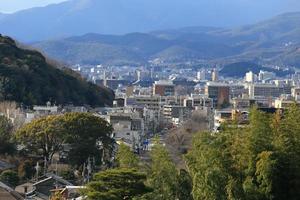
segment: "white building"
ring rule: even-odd
[[[245,82],[250,83],[254,83],[256,80],[256,76],[257,78],[256,74],[255,74],[251,71],[250,71],[246,73],[245,78]]]
[[[276,77],[275,73],[271,72],[265,71],[260,70],[258,77],[260,81],[263,81],[273,79]]]
[[[101,116],[103,117],[112,125],[113,129],[113,138],[117,141],[121,141],[131,146],[133,150],[135,150],[141,148],[142,144],[142,142],[145,136],[144,131],[145,130],[143,117],[142,119],[139,112],[135,111],[135,110],[123,108],[125,109],[117,109],[113,110],[105,116]]]
[[[248,86],[249,96],[250,98],[263,97],[279,97],[284,94],[291,94],[291,87],[287,86],[277,86],[273,84],[251,84]]]
[[[197,80],[202,81],[202,80],[206,80],[206,73],[203,69],[202,71],[198,71],[197,74]]]

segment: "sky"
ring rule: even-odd
[[[41,6],[45,6],[49,4],[62,2],[67,0],[0,0],[0,12],[5,13],[12,13],[21,10],[29,8]]]
[[[233,4],[233,5],[237,4],[246,6],[250,5],[262,5],[263,8],[268,10],[272,8],[272,5],[277,5],[277,10],[284,12],[292,11],[296,11],[300,10],[300,0],[208,0],[210,2],[214,5],[216,6],[220,4]],[[12,13],[21,10],[34,7],[43,6],[44,6],[55,3],[59,3],[68,0],[0,0],[0,13]],[[194,0],[197,1],[204,1],[202,2],[208,1],[206,0]]]

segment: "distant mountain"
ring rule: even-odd
[[[54,64],[49,64],[41,53],[32,50],[22,49],[18,47],[14,40],[8,37],[4,37],[0,35],[0,100],[15,101],[27,105],[40,104],[44,104],[49,100],[58,104],[65,104],[72,103],[75,105],[82,105],[87,104],[93,106],[98,106],[111,105],[114,97],[113,92],[108,89],[99,87],[84,80],[77,74],[68,69],[54,67]]]
[[[293,71],[286,71],[268,68],[266,67],[264,67],[255,63],[249,62],[236,62],[238,63],[234,63],[226,65],[221,69],[220,74],[221,75],[225,77],[231,77],[240,78],[244,77],[247,72],[251,71],[256,74],[257,74],[261,71],[259,70],[273,72],[278,76],[283,76],[287,75]]]
[[[248,61],[270,64],[280,64],[296,66],[300,66],[300,56],[299,52],[300,42],[300,12],[298,13],[287,13],[265,21],[255,24],[232,29],[228,29],[209,27],[190,27],[179,29],[171,29],[146,33],[136,33],[121,35],[110,35],[90,34],[62,39],[43,41],[32,44],[42,50],[51,57],[71,63],[92,64],[141,64],[145,63],[149,60],[157,58],[169,62],[199,60],[211,63],[224,64],[233,62]]]
[[[132,32],[146,32],[154,30],[158,30],[190,26],[197,26],[201,25],[205,26],[228,27],[236,26],[253,23],[270,17],[280,13],[299,9],[300,2],[293,0],[263,0],[265,1],[257,0],[246,1],[236,0],[216,0],[214,1],[208,0],[109,0],[70,0],[65,2],[44,7],[34,8],[17,12],[18,13],[8,14],[4,18],[0,19],[0,33],[9,35],[23,42],[53,39],[77,35],[83,35],[89,33],[114,34],[124,34]]]

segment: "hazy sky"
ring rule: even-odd
[[[0,0],[0,12],[7,13],[15,12],[16,11],[28,8],[40,6],[43,6],[54,3],[58,3],[67,0]]]
[[[285,12],[292,11],[299,11],[300,9],[300,0],[194,0],[197,1],[210,2],[210,4],[215,6],[217,7],[221,4],[243,5],[246,7],[256,6],[261,7],[267,11],[270,10]],[[33,7],[49,5],[48,4],[63,2],[68,0],[0,0],[0,12],[5,13],[11,13],[16,11]],[[165,1],[163,0],[158,0],[161,1]],[[110,0],[108,1],[112,1],[114,0]],[[274,6],[275,8],[272,7]]]

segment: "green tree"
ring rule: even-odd
[[[218,199],[223,200],[227,199],[227,191],[226,186],[228,182],[230,175],[230,170],[229,170],[231,162],[229,158],[229,152],[226,145],[226,138],[222,135],[214,135],[208,132],[203,132],[205,133],[200,133],[194,136],[193,140],[192,149],[186,156],[187,165],[190,173],[193,178],[193,195],[194,199],[202,199],[206,200],[213,199]]]
[[[66,133],[68,137],[67,143],[71,144],[72,151],[69,152],[68,159],[71,165],[80,166],[90,157],[101,158],[101,155],[104,155],[103,160],[106,161],[110,160],[113,147],[114,141],[111,137],[112,131],[112,126],[105,120],[90,113],[68,113],[60,117],[60,120],[63,121],[63,125]]]
[[[193,139],[192,149],[186,156],[186,162],[191,176],[193,180],[193,195],[194,199],[222,199],[226,200],[243,199],[249,200],[290,199],[294,200],[299,199],[300,193],[300,127],[299,123],[300,119],[300,108],[295,105],[282,113],[278,111],[273,117],[254,108],[251,111],[249,124],[241,128],[236,121],[223,125],[220,133],[199,133]]]
[[[67,135],[66,134],[65,127],[63,126],[63,122],[60,118],[62,116],[49,116],[34,120],[17,131],[16,136],[17,140],[26,147],[28,151],[37,155],[42,156],[50,163],[54,154],[58,152],[62,149],[62,145],[66,142]]]
[[[138,169],[139,165],[139,160],[137,156],[131,151],[130,147],[126,145],[123,143],[121,143],[118,148],[118,151],[116,157],[117,162],[118,166],[118,167],[123,168],[133,168]]]
[[[11,170],[5,170],[7,171],[3,171],[0,176],[0,181],[1,181],[12,186],[16,186],[19,182],[19,178],[17,173],[15,171]]]
[[[45,157],[49,164],[52,159],[54,154],[62,150],[63,144],[70,144],[72,148],[68,156],[68,162],[73,165],[80,166],[86,161],[88,157],[96,157],[100,159],[101,151],[106,151],[108,158],[113,147],[113,139],[109,136],[111,136],[112,129],[108,122],[100,118],[89,113],[68,113],[64,115],[56,115],[44,117],[33,121],[17,131],[16,136],[17,140],[26,147],[27,150],[37,155]]]
[[[258,160],[256,164],[256,172],[255,174],[257,179],[258,187],[261,197],[264,197],[264,199],[285,199],[285,195],[282,191],[281,185],[284,181],[282,178],[281,174],[282,174],[281,170],[280,159],[278,155],[276,155],[276,153],[268,151],[264,151],[258,155]]]
[[[70,169],[65,169],[67,170],[64,170],[58,174],[61,176],[61,177],[70,182],[74,182],[76,178],[75,173],[74,175],[74,170]]]
[[[281,193],[286,195],[283,199],[298,199],[300,195],[300,141],[300,123],[299,125],[300,117],[300,108],[294,103],[288,110],[284,111],[282,118],[277,120],[277,126],[273,125],[275,131],[276,129],[276,134],[274,138],[274,142],[275,150],[279,156],[281,165],[280,172],[277,176],[280,176],[281,183],[281,187],[277,187],[277,191],[281,191]]]
[[[148,192],[151,191],[144,183],[146,179],[146,175],[142,173],[137,172],[136,170],[122,168],[124,169],[111,169],[95,174],[93,181],[86,185],[87,188],[83,190],[83,194],[86,195],[88,200],[117,200],[126,199],[130,200],[136,197],[139,197]]]
[[[0,115],[0,154],[10,154],[14,152],[15,150],[15,146],[13,140],[13,126],[10,120],[4,116]]]
[[[257,155],[264,151],[272,151],[273,149],[272,143],[273,137],[273,135],[271,125],[272,120],[271,119],[270,115],[267,114],[261,111],[259,111],[255,108],[252,108],[250,114],[250,123],[248,127],[247,127],[245,131],[246,135],[246,142],[245,147],[247,148],[247,152],[245,152],[244,156],[247,156],[249,165],[249,173],[255,173],[255,166]]]
[[[151,167],[148,178],[148,182],[150,186],[154,189],[153,193],[151,193],[151,198],[154,199],[160,200],[171,199],[176,199],[177,193],[177,180],[178,182],[177,170],[174,163],[173,163],[167,150],[164,146],[158,143],[158,140],[154,145],[151,151]]]
[[[192,188],[193,190],[192,183],[192,179],[188,172],[186,170],[182,169],[181,169],[179,173],[178,180],[177,192],[177,196],[178,200],[191,200],[193,199],[192,194]]]

